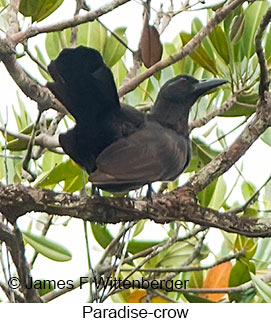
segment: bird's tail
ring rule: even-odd
[[[120,109],[120,105],[114,80],[112,73],[109,68],[105,65],[99,52],[94,49],[81,46],[74,49],[64,49],[57,58],[50,63],[48,70],[53,79],[53,82],[48,82],[47,86],[56,97],[67,109],[74,117],[77,122],[89,122],[95,119],[100,113],[101,115],[110,111],[116,111]]]

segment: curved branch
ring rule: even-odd
[[[256,51],[258,58],[259,63],[261,72],[260,73],[260,78],[259,93],[261,100],[265,100],[264,94],[269,88],[269,83],[268,70],[265,53],[261,43],[265,29],[270,22],[271,20],[271,7],[269,7],[262,19],[257,33],[255,39],[255,45]]]
[[[204,189],[207,185],[220,176],[233,166],[245,153],[250,147],[269,126],[271,126],[271,116],[270,112],[271,108],[271,94],[266,92],[266,101],[260,101],[257,106],[257,112],[252,120],[229,148],[220,154],[204,167],[197,172],[195,176],[191,178],[189,182],[185,186],[186,188],[190,188],[195,194],[199,192]]]
[[[115,0],[110,3],[103,6],[96,10],[87,13],[83,15],[77,15],[70,19],[57,23],[45,26],[32,26],[26,30],[17,33],[12,35],[11,39],[14,44],[25,41],[25,40],[35,36],[42,33],[47,33],[57,31],[61,31],[67,28],[74,27],[84,23],[93,21],[99,17],[130,1],[131,0]]]
[[[65,108],[53,95],[49,90],[49,89],[40,85],[36,82],[32,80],[29,76],[17,62],[16,54],[11,43],[8,39],[0,39],[0,59],[4,64],[7,70],[14,81],[19,87],[25,95],[38,103],[40,109],[44,110],[52,108],[62,113],[66,114],[67,112]]]
[[[56,193],[50,190],[34,188],[28,188],[21,185],[10,185],[8,186],[0,185],[0,211],[9,221],[13,223],[21,216],[30,211],[39,212],[45,212],[49,214],[56,214],[62,216],[67,216],[100,223],[115,223],[131,221],[137,221],[141,219],[150,219],[158,223],[166,223],[174,221],[181,221],[192,222],[207,227],[215,227],[226,231],[240,234],[252,237],[271,237],[271,219],[239,217],[236,213],[227,211],[226,213],[219,212],[212,209],[203,207],[197,204],[194,196],[194,192],[185,187],[162,196],[158,195],[153,198],[153,203],[151,206],[146,200],[134,200],[127,198],[106,198],[100,197],[80,198],[67,193]]]
[[[24,253],[24,244],[22,236],[19,230],[15,225],[13,231],[2,223],[0,223],[0,240],[5,242],[10,252],[18,274],[20,282],[20,287],[25,298],[26,302],[36,303],[37,302],[42,302],[42,301],[36,289],[32,288],[28,288],[25,286],[29,286],[29,282],[31,278],[29,266],[25,258]]]

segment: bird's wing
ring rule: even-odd
[[[161,180],[171,180],[180,174],[187,163],[189,156],[189,144],[188,139],[179,136],[172,130],[164,128],[157,124],[152,124],[143,129],[137,131],[128,137],[119,139],[104,150],[98,157],[96,161],[97,170],[88,177],[95,185],[133,183],[139,183],[143,184]]]

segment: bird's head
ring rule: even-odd
[[[199,80],[189,75],[183,74],[171,79],[164,84],[159,93],[159,96],[168,101],[174,103],[178,103],[184,105],[188,108],[192,106],[199,97],[205,94],[211,90],[229,81],[221,79],[209,79]]]
[[[205,94],[211,90],[227,82],[226,80],[219,79],[199,80],[189,75],[183,74],[171,79],[164,84],[160,90],[151,112],[152,118],[163,124],[171,125],[174,130],[179,129],[178,132],[182,132],[184,135],[188,133],[188,122],[189,110],[199,97]]]

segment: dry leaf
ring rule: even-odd
[[[144,20],[144,24],[139,46],[141,53],[142,60],[145,66],[148,68],[155,64],[156,63],[161,60],[163,50],[162,43],[161,45],[159,34],[157,30],[154,26],[150,26],[148,21],[147,14],[146,15]]]
[[[229,277],[232,267],[232,266],[231,262],[225,262],[208,270],[207,276],[203,284],[203,288],[224,288],[228,287],[228,283]],[[222,299],[225,294],[220,293],[212,294],[203,293],[198,296],[214,301],[218,301]]]

